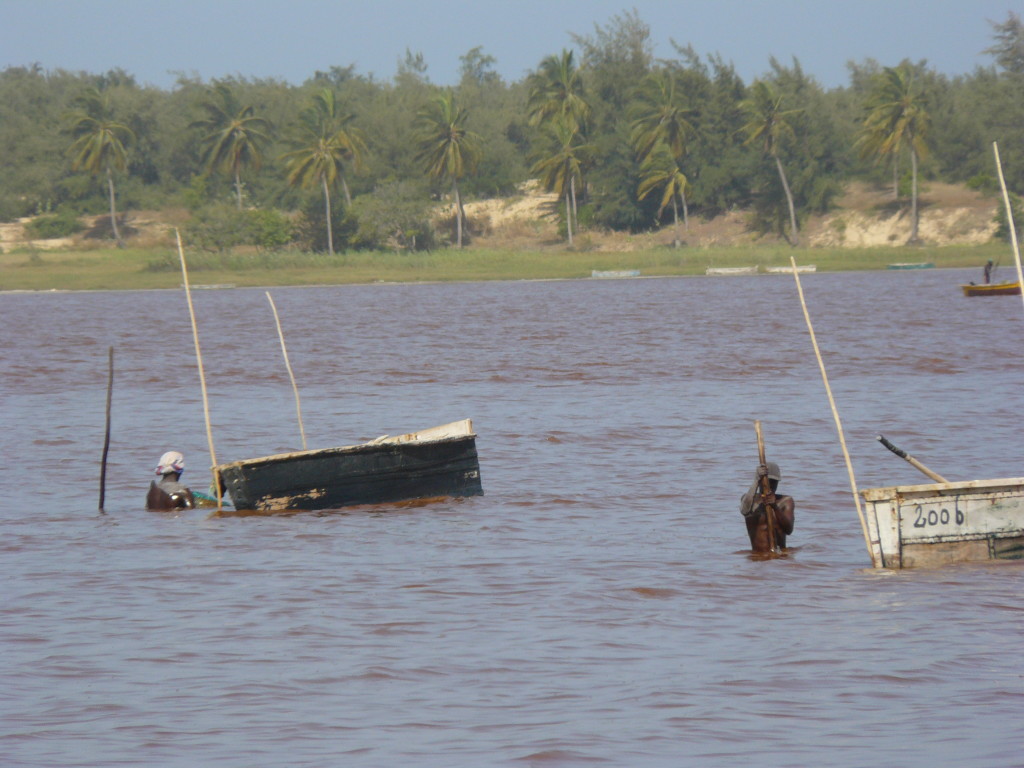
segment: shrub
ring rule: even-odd
[[[26,232],[34,239],[51,239],[68,237],[81,231],[84,227],[75,213],[68,211],[62,211],[56,214],[39,216],[30,221],[26,226]]]
[[[295,234],[295,229],[290,219],[283,213],[274,209],[248,211],[250,222],[250,233],[253,244],[262,249],[276,251],[293,242]]]
[[[238,246],[255,246],[263,250],[276,251],[294,242],[296,229],[287,215],[275,209],[239,210],[232,203],[220,203],[205,207],[195,212],[183,229],[183,237],[196,248],[212,252],[222,252]]]

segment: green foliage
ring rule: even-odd
[[[207,82],[183,75],[169,91],[139,84],[130,73],[46,71],[38,65],[0,69],[0,220],[49,212],[71,203],[80,213],[103,213],[111,206],[106,169],[111,168],[118,206],[137,209],[184,205],[195,212],[224,199],[297,212],[314,190],[323,197],[314,174],[301,179],[281,156],[295,150],[303,112],[327,88],[333,95],[347,128],[365,138],[360,151],[364,174],[357,173],[355,154],[343,158],[337,182],[329,181],[330,197],[359,199],[394,181],[414,183],[423,175],[416,112],[438,95],[422,55],[409,50],[395,78],[381,80],[348,67],[330,67],[297,87],[279,80],[233,77]],[[461,129],[478,137],[475,167],[463,158],[465,174],[438,173],[430,193],[447,195],[457,175],[460,193],[469,197],[511,194],[531,175],[530,165],[551,152],[549,126],[557,115],[576,124],[579,143],[594,147],[592,160],[576,178],[579,204],[593,214],[593,226],[633,229],[650,225],[662,201],[661,190],[637,198],[642,163],[656,141],[667,143],[687,184],[687,200],[694,215],[710,216],[755,203],[761,224],[773,229],[785,196],[772,163],[761,159],[762,142],[743,147],[745,117],[739,105],[753,94],[724,55],[700,57],[693,48],[673,45],[666,57],[655,60],[650,29],[634,10],[592,26],[589,34],[571,36],[572,48],[540,58],[536,70],[511,83],[495,73],[495,58],[467,44],[453,98],[462,114]],[[786,118],[794,134],[775,141],[792,192],[798,218],[826,209],[844,181],[858,177],[889,183],[909,170],[907,142],[853,146],[867,117],[888,102],[879,98],[878,84],[891,70],[908,73],[930,116],[919,177],[954,182],[994,175],[992,141],[998,142],[1008,187],[1024,190],[1024,33],[1018,14],[992,24],[991,66],[947,78],[924,62],[851,62],[848,85],[825,91],[796,64],[784,68],[774,61],[764,79],[784,98],[783,107],[803,110]],[[72,159],[65,152],[83,134],[69,134],[71,111],[108,126],[111,141],[103,152],[93,140],[83,140]],[[337,233],[339,244],[357,236],[356,219],[349,217],[350,234]],[[673,113],[690,127],[673,135],[669,127]],[[96,94],[104,109],[93,111],[81,97]],[[342,211],[331,220],[340,226],[347,216]]]
[[[294,240],[294,228],[287,216],[275,210],[240,210],[225,202],[203,208],[195,212],[192,218],[183,228],[183,238],[191,245],[206,251],[223,252],[238,246],[254,246],[263,250],[278,250]]]
[[[1023,239],[1024,231],[1024,205],[1020,196],[1013,193],[1009,193],[1010,203],[1015,228],[1017,234],[1018,244]],[[995,218],[998,225],[995,237],[1008,242],[1011,240],[1011,234],[1005,204],[1001,204],[998,209],[997,214]]]
[[[436,234],[430,219],[431,209],[422,189],[407,182],[389,182],[382,185],[371,194],[359,197],[354,201],[352,211],[358,222],[358,229],[352,243],[354,247],[362,249],[385,249],[428,250],[436,245]]]
[[[292,222],[285,214],[273,209],[261,209],[248,211],[250,234],[253,244],[262,249],[274,251],[279,250],[293,242],[295,237],[295,228]]]
[[[326,210],[322,198],[309,196],[304,203],[295,225],[295,235],[297,243],[304,249],[314,252],[328,252],[328,229],[326,225]],[[331,229],[334,251],[343,250],[353,247],[358,224],[357,220],[350,214],[350,210],[338,205],[331,208]]]
[[[82,231],[84,226],[76,214],[71,211],[65,210],[55,214],[36,217],[27,223],[25,227],[27,235],[34,239],[44,239],[65,238]]]

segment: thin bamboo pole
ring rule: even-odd
[[[111,412],[114,365],[114,347],[110,346],[108,352],[108,376],[106,404],[105,435],[101,461],[101,468],[99,492],[99,512],[104,513],[105,497],[106,474],[111,432]]]
[[[186,262],[180,234],[176,227],[175,231],[182,270],[183,280],[192,327],[194,343],[200,379],[207,436],[212,465],[211,466],[218,508],[220,512],[222,493],[219,474],[214,469],[217,465],[211,426],[207,390],[201,354],[198,334],[187,271]]]
[[[1010,200],[1007,189],[1002,169],[997,143],[993,141],[993,147],[998,175],[1007,216],[1008,225],[1010,230],[1011,237],[1011,241],[1014,253],[1019,284],[1022,288],[1021,292],[1022,300],[1024,302],[1024,271],[1022,267],[1020,254]]]
[[[847,448],[840,418],[832,393],[803,293],[795,258],[790,256],[792,269],[805,319],[818,363],[836,426],[839,439],[847,468],[852,492],[858,516],[873,567],[878,567],[880,560],[880,554],[876,557],[875,548],[870,538],[866,522],[859,499],[859,495],[849,454]]]
[[[300,399],[295,377],[289,359],[281,324],[276,306],[269,291],[265,292],[273,312],[281,345],[283,356],[293,389],[296,405],[297,416],[301,435],[303,450],[307,450],[307,443],[303,425],[301,409]]]

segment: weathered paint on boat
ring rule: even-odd
[[[962,285],[962,289],[965,296],[986,296],[1009,295],[1021,295],[1021,286],[1019,282],[1003,282],[1005,283],[986,284],[976,285],[974,284]]]
[[[866,514],[870,541],[880,550],[881,560],[875,565],[893,569],[934,566],[952,563],[998,559],[1024,559],[1024,477],[866,489],[861,491],[867,505]]]
[[[214,468],[237,510],[279,511],[331,509],[356,505],[388,503],[425,498],[481,495],[483,491],[472,423],[468,419],[396,437],[386,436],[358,445],[280,454],[223,464]]]

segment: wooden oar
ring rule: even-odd
[[[774,553],[778,551],[775,532],[775,495],[771,487],[770,480],[766,475],[761,479],[762,489],[762,498],[765,508],[766,519],[770,551]],[[755,428],[758,446],[759,464],[766,465],[765,448],[760,421],[755,420]]]
[[[105,487],[107,463],[110,442],[111,426],[111,411],[113,376],[113,367],[114,349],[111,345],[108,352],[108,379],[106,405],[106,417],[105,436],[101,462],[101,470],[99,492],[99,512],[104,513],[105,495]]]
[[[878,435],[877,438],[883,445],[893,453],[906,461],[933,480],[947,485],[950,481],[926,467],[915,458],[893,444],[882,435]]]

